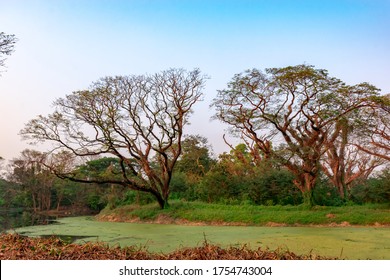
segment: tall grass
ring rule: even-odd
[[[200,202],[194,202],[172,201],[169,209],[160,210],[158,205],[152,204],[141,206],[130,205],[124,206],[111,210],[106,209],[101,212],[100,217],[107,215],[116,216],[122,220],[138,218],[142,221],[148,221],[156,219],[162,215],[168,219],[179,220],[185,220],[191,222],[220,223],[241,223],[251,225],[266,225],[270,223],[277,223],[289,225],[294,225],[298,224],[307,225],[313,224],[314,225],[335,223],[337,224],[346,222],[352,225],[372,225],[376,223],[390,225],[390,209],[388,205],[377,204],[361,205],[354,205],[338,207],[324,206],[317,206],[309,210],[303,206],[271,206],[237,205],[211,204]]]

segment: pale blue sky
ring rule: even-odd
[[[7,159],[15,157],[28,145],[20,140],[18,133],[27,121],[38,115],[52,112],[51,104],[56,99],[77,90],[84,89],[102,76],[153,73],[173,67],[182,67],[190,70],[197,67],[212,78],[206,84],[204,101],[196,106],[188,133],[200,134],[208,138],[216,154],[228,149],[222,139],[225,127],[216,121],[209,121],[213,111],[209,109],[210,100],[215,97],[217,89],[222,89],[234,74],[255,67],[260,69],[305,63],[329,70],[330,74],[350,84],[366,81],[380,88],[385,93],[390,92],[389,66],[390,62],[390,0],[288,1],[284,0],[268,1],[211,1],[145,1],[76,1],[64,0],[36,1],[0,0],[0,31],[19,37],[15,52],[6,60],[7,70],[0,78],[0,155]]]

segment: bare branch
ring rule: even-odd
[[[121,180],[107,181],[101,182],[125,185],[136,190],[151,192],[158,200],[162,208],[168,199],[170,182],[173,168],[181,152],[181,144],[184,126],[188,123],[188,119],[193,105],[200,100],[206,77],[201,76],[199,69],[188,72],[182,69],[171,69],[152,75],[106,77],[94,83],[89,90],[79,91],[55,101],[56,111],[47,117],[39,116],[35,119],[31,120],[21,132],[23,138],[38,141],[48,141],[57,145],[57,148],[66,150],[77,156],[82,157],[110,154],[116,156],[120,161],[122,176]],[[86,180],[66,175],[68,179],[88,181],[98,183],[99,180],[90,179]],[[153,161],[157,155],[158,162]]]

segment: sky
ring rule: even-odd
[[[198,134],[207,138],[216,155],[229,150],[222,137],[227,127],[215,120],[209,120],[214,112],[210,105],[218,90],[224,89],[233,75],[254,68],[261,69],[294,65],[305,63],[328,71],[332,75],[351,85],[366,81],[381,89],[383,94],[390,93],[390,0],[290,0],[256,0],[216,1],[206,0],[167,0],[91,1],[56,0],[38,1],[0,0],[0,33],[13,34],[18,38],[14,53],[7,58],[5,72],[0,73],[0,156],[8,160],[18,157],[23,149],[36,148],[21,140],[19,132],[28,121],[41,114],[46,115],[54,111],[52,104],[55,100],[78,90],[87,89],[94,81],[106,76],[155,73],[171,68],[198,69],[210,77],[204,90],[204,100],[195,105],[190,125],[186,130],[185,134]]]

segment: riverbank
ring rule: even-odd
[[[210,204],[199,202],[193,202],[173,201],[168,209],[161,209],[155,204],[141,206],[137,205],[127,205],[113,209],[106,208],[97,215],[96,219],[100,221],[119,222],[170,224],[189,225],[252,226],[338,226],[342,227],[351,226],[363,226],[386,227],[390,227],[390,209],[388,205],[379,204],[361,205],[355,205],[338,207],[318,206],[308,209],[301,206],[271,206]]]

